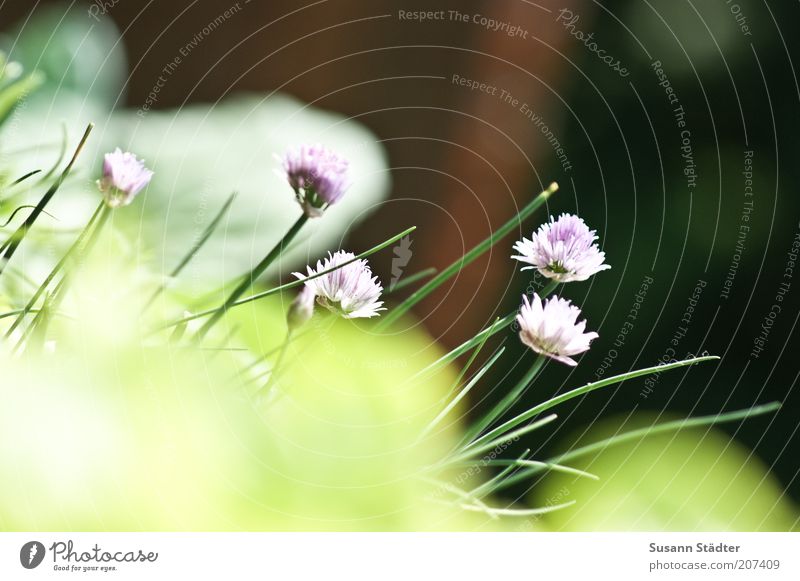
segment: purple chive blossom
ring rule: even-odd
[[[351,262],[329,273],[305,282],[305,286],[311,289],[315,296],[318,304],[345,318],[367,318],[378,316],[378,312],[384,310],[382,302],[378,300],[383,289],[377,278],[373,276],[367,261],[362,259]],[[317,262],[316,269],[307,266],[308,277],[333,268],[353,259],[355,255],[349,252],[337,251],[325,259]],[[293,274],[301,280],[305,280],[307,276],[300,273]]]
[[[298,200],[306,214],[312,217],[320,216],[325,207],[334,204],[340,200],[350,186],[349,173],[349,163],[331,150],[320,144],[304,145],[288,150],[281,160],[286,179],[294,190]]]
[[[536,352],[571,366],[578,364],[570,357],[587,351],[592,340],[599,336],[594,332],[585,333],[586,321],[575,322],[582,311],[567,300],[554,296],[545,301],[543,305],[539,296],[535,292],[532,301],[528,300],[527,296],[523,296],[523,303],[516,319],[520,329],[520,338],[522,342]]]
[[[127,152],[122,152],[119,147],[112,152],[104,155],[103,176],[98,182],[99,189],[103,193],[108,206],[114,208],[130,204],[138,193],[147,186],[153,176],[153,172],[145,167],[143,161],[138,159],[134,154]]]
[[[605,256],[595,243],[597,239],[596,232],[590,229],[580,217],[564,213],[556,220],[551,216],[549,222],[541,225],[530,240],[526,238],[515,243],[514,248],[519,254],[512,258],[531,265],[521,270],[536,268],[544,276],[558,282],[583,281],[599,271],[610,269],[609,265],[604,264]]]

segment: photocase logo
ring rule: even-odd
[[[41,542],[35,541],[30,541],[23,545],[20,551],[20,561],[23,567],[27,569],[33,569],[40,565],[44,558],[46,551],[44,546]]]
[[[392,276],[389,287],[390,292],[397,285],[401,278],[405,268],[408,264],[413,254],[411,247],[412,242],[410,236],[406,236],[401,238],[398,245],[393,248],[394,256],[392,262]]]

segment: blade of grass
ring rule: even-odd
[[[425,477],[421,477],[420,479],[445,491],[449,492],[455,496],[466,500],[479,507],[489,510],[489,507],[483,503],[480,499],[474,497],[468,492],[450,483]],[[498,517],[494,516],[492,518],[496,519]]]
[[[23,182],[29,178],[35,175],[36,175],[42,171],[41,169],[37,169],[29,172],[20,177],[13,181],[10,185],[13,186],[17,185]]]
[[[484,339],[496,334],[512,325],[516,318],[518,310],[516,310],[496,321],[496,323],[488,327],[477,334],[475,336],[449,352],[414,375],[412,379],[416,379],[436,370],[459,357]],[[557,287],[559,283],[552,282],[544,288],[540,294],[541,297],[546,297],[553,293]]]
[[[4,223],[0,224],[0,228],[4,228],[10,224],[16,216],[19,211],[26,209],[33,209],[37,206],[33,205],[23,205],[14,209],[14,210]],[[54,216],[45,211],[41,212],[46,215],[55,220],[58,220]]]
[[[260,355],[253,361],[244,366],[242,369],[238,370],[229,377],[227,381],[233,381],[257,367],[264,364],[268,358],[277,353],[283,348],[283,341],[280,345]],[[297,330],[297,332],[293,335],[293,340],[304,336],[313,329],[308,328]],[[266,372],[255,372],[259,374],[255,377],[252,377],[246,380],[245,385],[249,382],[260,379],[265,375],[271,372],[271,370],[267,370]]]
[[[774,412],[782,408],[778,401],[742,410],[712,415],[678,420],[635,430],[610,437],[595,443],[584,446],[556,456],[545,462],[552,463],[560,463],[573,460],[582,456],[603,450],[607,447],[616,445],[650,436],[694,428],[711,426],[722,423],[739,421]],[[529,477],[528,471],[522,471],[506,480],[509,486]]]
[[[233,192],[228,198],[214,218],[209,224],[195,243],[179,262],[169,275],[169,279],[175,279],[185,267],[189,263],[205,244],[219,225],[239,193]],[[166,288],[166,283],[162,283],[154,292],[145,305],[144,310],[148,309],[157,298]]]
[[[552,422],[558,417],[555,413],[551,415],[530,424],[482,445],[466,450],[452,458],[445,460],[445,464],[450,464],[459,462],[471,457],[481,454],[499,446],[518,439],[522,436]]]
[[[587,478],[594,480],[599,480],[599,476],[588,472],[567,466],[543,461],[527,460],[522,459],[516,460],[496,459],[498,460],[476,460],[459,463],[458,466],[469,466],[479,464],[482,466],[507,466],[511,465],[519,467],[537,468],[540,471],[551,471],[564,473]]]
[[[89,124],[86,129],[69,163],[57,179],[40,200],[32,212],[14,233],[5,241],[0,249],[4,253],[0,258],[0,275],[11,259],[28,232],[63,183],[70,172],[77,158],[84,146],[93,128],[93,124]]]
[[[449,398],[457,388],[470,368],[481,352],[486,342],[486,339],[479,343],[459,373],[456,379],[451,386],[444,399]]]
[[[437,273],[437,269],[432,267],[431,267],[404,278],[391,287],[386,290],[385,295],[393,294],[419,281],[434,275]]]
[[[44,305],[36,315],[18,343],[18,350],[24,344],[27,336],[41,328],[38,332],[43,337],[50,320],[49,312],[58,310],[69,285],[71,272],[67,270],[50,295],[45,301]],[[81,264],[83,258],[89,254],[92,248],[99,238],[105,225],[112,213],[112,209],[106,203],[101,203],[93,219],[94,226],[90,229],[87,225],[83,232],[88,234],[77,241],[77,246],[74,253],[74,259],[77,264]]]
[[[210,316],[198,331],[195,337],[199,342],[210,330],[240,298],[281,254],[285,248],[299,232],[310,217],[304,212],[281,239],[272,249],[248,274],[235,288],[223,304],[212,312]]]
[[[505,348],[501,348],[474,376],[452,400],[434,419],[423,431],[419,438],[424,439],[455,407],[469,392],[488,371],[504,352]],[[471,365],[474,359],[474,355],[464,368],[461,374],[454,384],[455,387],[460,383],[463,378],[464,373]],[[476,350],[475,354],[480,351]]]
[[[774,412],[781,408],[781,404],[777,402],[770,403],[731,412],[672,421],[658,425],[634,430],[605,439],[600,441],[562,454],[555,457],[551,461],[560,463],[602,450],[608,446],[616,445],[633,440],[639,439],[653,435],[728,422],[741,421],[749,418]]]
[[[385,316],[376,327],[376,330],[384,330],[401,317],[413,307],[445,282],[487,251],[499,241],[518,227],[520,223],[528,217],[547,201],[547,200],[558,188],[557,183],[552,183],[547,189],[542,192],[516,215],[495,231],[487,238],[450,265],[430,281],[423,286]]]
[[[503,478],[512,472],[517,468],[518,464],[514,463],[508,465],[500,472],[486,482],[469,492],[476,498],[483,498],[492,492],[497,484],[503,480]],[[517,462],[521,461],[526,456],[530,453],[530,449],[527,449],[518,457]]]
[[[508,392],[490,411],[479,420],[474,423],[466,432],[462,442],[462,449],[468,449],[478,442],[474,440],[487,428],[491,425],[511,408],[519,399],[523,393],[530,385],[543,366],[546,360],[545,356],[539,355],[526,373],[513,389]],[[480,438],[481,442],[487,438]]]
[[[308,280],[312,280],[335,271],[351,263],[369,256],[389,246],[416,229],[415,226],[407,229],[399,234],[376,246],[356,256],[352,259],[344,262],[335,267],[325,270],[301,280],[296,280],[238,300],[229,307],[231,308],[248,303],[277,293],[297,287],[303,284]],[[216,313],[220,307],[207,310],[187,316],[179,320],[166,324],[158,330],[167,328]]]
[[[25,312],[24,309],[17,309],[0,314],[0,319],[6,318],[19,315],[20,313]],[[74,319],[74,317],[65,313],[52,313],[52,315],[57,315],[64,318],[70,319]],[[36,313],[41,309],[32,309],[26,312],[32,313]]]
[[[62,139],[61,139],[59,152],[54,163],[40,181],[45,181],[51,177],[55,173],[62,162],[66,154],[68,145],[68,132],[66,123],[62,123]]]
[[[86,238],[102,212],[106,205],[104,201],[101,201],[82,232],[71,246],[54,267],[20,313],[18,317],[7,331],[4,338],[9,338],[13,332],[22,322],[25,316],[32,310],[36,303],[73,254],[83,245]]]
[[[475,440],[472,445],[477,444],[489,438],[494,438],[541,413],[569,400],[602,388],[641,376],[660,373],[678,368],[690,366],[698,363],[720,359],[715,356],[705,356],[641,369],[600,380],[575,389],[550,399],[520,414]]]
[[[486,508],[464,504],[458,505],[463,509],[478,512],[485,512],[490,516],[498,517],[502,516],[519,517],[539,515],[563,509],[573,505],[577,502],[573,500],[565,503],[532,509],[510,509]]]
[[[35,71],[30,74],[4,88],[0,92],[0,126],[6,122],[13,112],[17,105],[44,82],[44,75],[37,71]]]

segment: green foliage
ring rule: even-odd
[[[566,475],[557,475],[542,482],[532,490],[532,501],[539,506],[559,494],[578,501],[576,505],[559,513],[549,514],[544,520],[545,526],[555,530],[587,531],[628,530],[741,531],[776,531],[797,530],[800,512],[785,494],[781,485],[757,457],[717,429],[700,427],[673,433],[656,435],[605,448],[598,452],[569,460],[574,467],[592,471],[600,477],[600,482],[585,481]],[[646,427],[672,419],[641,413],[626,421],[622,418],[613,418],[599,422],[582,435],[567,436],[564,440],[573,449],[634,429]]]
[[[44,76],[38,72],[34,72],[7,86],[0,89],[0,128],[8,121],[16,107],[43,83]]]

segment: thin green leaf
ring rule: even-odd
[[[460,391],[456,396],[434,419],[422,432],[419,439],[424,439],[452,410],[469,392],[488,371],[504,352],[505,348],[503,347],[488,361]],[[464,372],[472,364],[472,358],[465,367],[461,374],[454,384],[456,386],[461,382]]]
[[[530,453],[530,449],[526,449],[518,458],[517,461],[508,465],[500,472],[483,484],[472,490],[471,493],[474,497],[482,498],[489,494],[491,494],[495,488],[505,477],[516,469],[518,465],[517,463]]]
[[[0,275],[25,237],[28,232],[62,184],[70,172],[77,158],[84,146],[94,125],[89,123],[69,163],[60,175],[37,204],[33,211],[19,227],[3,244],[0,251],[4,251],[0,259]]]
[[[487,439],[494,438],[543,412],[572,399],[599,389],[645,375],[656,374],[682,367],[690,366],[698,363],[720,359],[715,356],[705,356],[641,369],[600,380],[572,390],[539,404],[511,419],[477,439],[473,444],[477,444]]]
[[[498,517],[502,516],[517,517],[521,517],[545,514],[566,508],[573,505],[577,502],[573,500],[565,503],[538,508],[530,509],[510,509],[486,508],[464,504],[458,505],[463,509],[478,512],[485,512],[490,516]]]
[[[490,426],[507,412],[519,399],[523,393],[530,385],[543,366],[546,360],[545,356],[539,355],[523,377],[492,409],[479,420],[474,423],[466,432],[462,441],[466,450],[481,441],[488,439],[486,438],[479,438],[475,440],[484,430]]]
[[[0,125],[2,125],[10,116],[19,103],[40,86],[44,80],[44,76],[37,71],[35,71],[19,80],[0,91]]]
[[[480,499],[473,496],[468,492],[450,483],[429,478],[423,477],[420,479],[437,487],[442,490],[449,492],[457,497],[464,499],[472,503],[478,507],[486,510],[490,510],[488,506],[483,503]],[[491,518],[497,519],[496,515]]]
[[[44,328],[39,333],[43,335],[51,318],[43,316],[50,311],[55,311],[59,308],[71,280],[71,272],[67,270],[57,284],[42,308],[36,315],[19,342],[18,347],[24,343],[27,335],[35,331],[41,326]],[[93,221],[95,223],[91,229],[87,226],[77,241],[74,258],[77,264],[82,263],[82,258],[88,255],[99,238],[105,224],[111,215],[112,210],[106,203],[101,203],[98,208],[96,219],[90,221],[90,227]],[[73,253],[69,252],[65,258],[69,259]]]
[[[41,169],[37,169],[29,172],[20,177],[13,181],[10,185],[13,186],[17,185],[23,182],[29,178],[41,172],[42,170]]]
[[[14,209],[12,213],[4,223],[0,224],[0,228],[4,228],[8,226],[13,220],[18,212],[25,209],[33,209],[37,206],[33,205],[23,205]],[[54,216],[45,211],[42,211],[42,213],[55,220],[59,220]]]
[[[581,456],[601,451],[607,447],[650,436],[668,432],[743,420],[753,417],[778,411],[782,406],[778,401],[769,403],[743,410],[693,418],[678,420],[654,426],[638,429],[611,437],[589,445],[564,453],[552,459],[553,462],[560,462],[572,460]]]
[[[238,193],[234,191],[228,198],[214,218],[209,224],[195,243],[179,262],[169,275],[169,279],[175,279],[185,267],[201,249],[209,239],[227,213]],[[153,293],[144,308],[147,309],[166,288],[166,283],[162,283]]]
[[[431,267],[404,278],[396,283],[395,285],[388,288],[384,294],[387,295],[395,293],[419,281],[434,275],[437,273],[437,269],[432,267]]]
[[[445,269],[439,274],[386,315],[376,327],[377,330],[386,329],[418,303],[425,298],[445,282],[487,251],[499,241],[518,227],[520,223],[541,207],[558,188],[557,184],[553,183],[542,192],[516,215],[502,226],[495,231],[491,235]]]
[[[284,249],[295,237],[309,219],[308,214],[303,213],[282,238],[272,249],[248,274],[236,287],[222,305],[214,310],[196,334],[196,340],[201,340],[229,309],[235,306],[241,295],[245,293],[276,259],[280,256]]]
[[[462,355],[477,344],[489,337],[494,335],[507,328],[515,321],[518,311],[516,310],[496,321],[496,323],[488,327],[477,334],[475,336],[449,352],[417,373],[412,379],[417,379],[442,367]],[[552,282],[541,291],[540,296],[545,297],[553,293],[557,287],[559,283]]]
[[[655,435],[688,429],[744,420],[749,418],[774,412],[781,408],[781,404],[777,402],[752,407],[748,409],[725,413],[678,420],[635,430],[613,436],[595,443],[572,450],[549,459],[547,463],[560,463],[570,461],[583,456],[604,450],[605,448]],[[522,471],[506,480],[508,487],[531,476],[529,471]]]
[[[105,202],[101,201],[84,229],[72,245],[51,271],[25,306],[20,312],[18,317],[6,332],[5,338],[9,338],[16,328],[20,325],[27,314],[32,311],[34,306],[56,276],[79,248],[83,246],[88,235],[92,231],[94,225],[100,217],[101,213],[107,212]]]
[[[344,262],[335,267],[325,270],[301,280],[296,280],[250,296],[239,300],[232,304],[230,308],[241,305],[287,290],[298,287],[308,281],[326,275],[339,269],[346,265],[369,256],[387,247],[416,229],[415,226],[407,229],[399,234],[376,246],[356,256],[352,259]],[[171,327],[186,322],[210,315],[218,311],[220,307],[211,309],[193,314],[165,325],[162,329]]]
[[[41,181],[45,181],[51,177],[57,170],[63,161],[67,151],[68,145],[68,131],[66,123],[62,123],[61,127],[62,129],[62,138],[60,144],[59,152],[53,164],[47,172],[42,178]]]
[[[513,460],[503,459],[487,460],[475,459],[477,460],[467,461],[457,464],[460,466],[469,466],[479,464],[482,466],[512,466],[536,469],[536,472],[551,471],[564,473],[587,478],[594,480],[599,480],[599,476],[591,473],[568,466],[557,464],[550,462],[530,460]]]
[[[466,450],[451,459],[445,461],[446,464],[456,463],[481,454],[502,445],[518,439],[522,436],[552,422],[558,417],[555,413],[551,415],[516,430],[480,446],[473,447]]]

